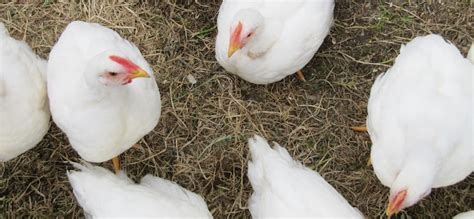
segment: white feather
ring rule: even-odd
[[[181,218],[185,217],[200,218],[212,218],[207,206],[202,197],[170,181],[149,175],[145,176],[138,185],[131,180],[122,171],[118,176],[101,167],[95,166],[86,163],[82,164],[72,163],[80,171],[72,171],[68,172],[68,177],[76,198],[86,215],[92,218],[108,218],[112,217],[129,218],[148,217],[171,218]]]
[[[471,210],[471,211],[460,213],[453,217],[453,219],[473,219],[474,217],[474,210]]]
[[[0,161],[7,161],[32,148],[42,140],[49,127],[49,122],[50,114],[47,99],[45,78],[42,76],[46,71],[46,61],[37,56],[25,42],[19,41],[10,37],[3,23],[0,22]]]
[[[249,139],[249,146],[252,159],[249,163],[248,172],[249,179],[254,191],[249,200],[249,208],[253,218],[266,218],[289,217],[294,218],[298,217],[327,218],[363,218],[362,214],[355,208],[354,208],[329,184],[316,172],[293,160],[286,149],[275,143],[273,150],[266,140],[257,135]]]
[[[462,180],[474,170],[474,147],[472,138],[473,83],[474,65],[464,58],[456,47],[445,41],[440,35],[429,35],[422,37],[417,37],[403,47],[393,66],[384,74],[377,78],[372,88],[369,100],[367,124],[372,143],[371,159],[376,175],[385,186],[391,187],[391,197],[402,189],[408,189],[408,194],[402,207],[407,207],[412,205],[428,194],[434,188],[451,185]]]
[[[217,22],[218,34],[216,40],[216,60],[228,71],[235,74],[248,81],[257,84],[266,84],[278,81],[291,74],[295,73],[302,68],[309,62],[323,42],[333,22],[333,16],[334,0],[311,0],[287,1],[261,0],[252,1],[244,0],[224,0],[220,8]],[[260,34],[255,36],[249,44],[238,51],[229,59],[227,55],[231,27],[236,15],[249,8],[263,17],[263,29]],[[243,17],[251,23],[256,21],[250,16]]]
[[[155,127],[160,117],[161,103],[159,91],[152,70],[136,46],[121,37],[112,30],[97,24],[76,21],[69,24],[50,53],[50,59],[48,63],[48,92],[53,119],[58,126],[65,132],[71,144],[83,159],[92,162],[102,162],[110,159],[120,154],[132,146]],[[119,86],[107,86],[99,84],[99,80],[90,77],[90,73],[106,71],[94,66],[109,66],[114,70],[116,63],[112,63],[109,59],[109,55],[117,55],[128,59],[147,72],[152,77],[135,79],[130,84]]]

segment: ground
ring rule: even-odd
[[[0,3],[0,19],[15,38],[25,40],[42,57],[47,58],[50,50],[67,24],[75,19],[95,22],[110,27],[138,46],[155,71],[162,98],[162,116],[157,127],[140,141],[143,149],[131,149],[122,155],[123,168],[136,181],[146,174],[153,174],[174,181],[187,188],[204,196],[215,218],[250,218],[246,203],[252,191],[246,175],[248,156],[246,139],[254,133],[258,133],[285,146],[293,157],[321,174],[330,183],[369,218],[383,217],[389,190],[380,184],[371,167],[366,165],[371,145],[368,134],[352,132],[348,127],[364,123],[369,90],[376,76],[386,71],[398,53],[400,45],[419,35],[437,32],[455,44],[465,55],[473,39],[473,9],[469,0],[447,1],[371,1],[336,1],[335,23],[324,43],[310,63],[303,70],[308,81],[302,83],[292,76],[273,84],[265,86],[250,84],[224,71],[214,59],[215,23],[220,1],[190,0],[146,1],[94,1],[78,0],[73,2],[48,0],[36,2],[16,0],[8,3]],[[49,133],[38,146],[15,159],[0,165],[0,218],[46,217],[59,216],[78,217],[83,215],[81,208],[77,205],[66,177],[66,171],[72,168],[66,161],[78,161],[78,155],[70,146],[64,134],[52,124]],[[446,188],[434,189],[429,197],[398,215],[404,218],[428,216],[435,218],[446,218],[474,207],[474,178],[472,174],[462,182]],[[192,86],[187,79],[190,73],[198,82]],[[108,169],[111,163],[103,163]]]

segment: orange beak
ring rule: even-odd
[[[137,68],[137,69],[130,71],[127,75],[126,80],[121,84],[123,85],[131,83],[133,79],[142,77],[145,78],[149,78],[150,76],[146,71],[140,68]]]
[[[405,199],[407,194],[407,190],[403,190],[400,192],[390,201],[388,206],[386,210],[386,215],[389,217],[394,214],[398,213],[401,209],[400,208]]]
[[[237,50],[241,49],[242,45],[242,44],[240,41],[240,36],[242,29],[242,23],[241,25],[240,21],[232,33],[230,38],[228,52],[228,58],[230,58]]]
[[[143,77],[147,78],[151,76],[144,70],[140,68],[137,69],[132,71],[131,70],[130,79],[140,78],[138,77]]]

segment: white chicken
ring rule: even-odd
[[[353,207],[329,184],[316,172],[293,160],[287,151],[275,142],[273,150],[265,139],[257,135],[249,139],[249,146],[252,160],[249,161],[248,172],[248,177],[253,188],[254,192],[249,200],[249,208],[253,218],[295,218],[299,217],[312,218],[363,218],[363,216],[357,209]]]
[[[45,73],[46,75],[46,61],[37,56],[25,42],[18,41],[10,37],[3,23],[0,22],[0,161],[4,162],[14,158],[37,145],[48,131],[50,115],[47,98]]]
[[[68,172],[69,181],[73,189],[74,194],[80,206],[82,207],[87,218],[213,218],[205,202],[202,197],[170,181],[149,175],[142,178],[140,184],[135,183],[122,172],[116,175],[104,168],[87,164],[81,165],[73,162],[73,165],[81,171],[72,171]]]
[[[394,64],[386,73],[379,76],[372,87],[368,104],[367,128],[372,142],[371,159],[375,173],[383,185],[390,187],[389,204],[386,213],[391,215],[405,208],[413,205],[429,194],[432,188],[448,186],[463,180],[474,170],[473,119],[473,83],[474,65],[461,55],[458,49],[438,35],[429,35],[416,38],[401,48],[400,54],[396,59]]]
[[[453,219],[473,219],[474,217],[474,210],[471,210],[471,211],[460,213],[453,217]]]
[[[298,78],[304,81],[304,77],[300,70],[309,62],[321,45],[328,34],[333,21],[334,0],[308,0],[290,1],[256,0],[252,1],[244,0],[224,0],[220,8],[217,23],[218,34],[216,40],[216,60],[228,71],[239,76],[245,80],[257,84],[268,84],[278,81],[291,74],[298,72]]]
[[[152,70],[136,46],[121,37],[114,31],[98,24],[75,21],[68,25],[51,51],[48,64],[48,92],[53,120],[66,134],[72,146],[82,158],[90,162],[103,162],[115,157],[131,147],[156,126],[160,116],[161,105],[160,94]],[[114,159],[114,168],[117,172],[120,169],[118,159]]]

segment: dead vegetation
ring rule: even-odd
[[[318,53],[304,70],[307,82],[301,83],[292,76],[269,86],[253,85],[225,72],[214,59],[215,22],[220,1],[199,0],[127,1],[62,0],[0,2],[0,21],[4,22],[13,37],[27,41],[39,55],[45,58],[66,25],[74,19],[100,23],[113,29],[138,46],[155,71],[163,100],[163,110],[159,125],[141,141],[142,150],[132,149],[122,155],[123,167],[132,178],[137,179],[149,173],[172,180],[204,196],[215,218],[246,218],[251,217],[246,207],[251,188],[246,177],[247,155],[246,138],[256,132],[287,147],[294,157],[319,172],[355,206],[370,218],[383,217],[389,191],[377,181],[371,167],[366,166],[370,148],[370,141],[367,134],[354,133],[347,127],[364,122],[369,91],[375,76],[385,71],[392,63],[401,44],[418,35],[440,33],[455,44],[465,53],[473,39],[473,12],[469,0],[432,2],[418,1],[395,1],[391,4],[381,1],[336,1],[335,25]],[[8,218],[68,216],[74,218],[82,216],[82,210],[77,206],[65,174],[70,167],[65,161],[77,161],[78,157],[58,128],[52,125],[49,133],[36,148],[11,161],[0,165],[0,218]],[[399,214],[403,218],[428,216],[434,218],[446,218],[474,208],[473,175],[455,186],[434,190],[431,195],[417,205]],[[190,73],[199,81],[192,86],[185,78]]]

